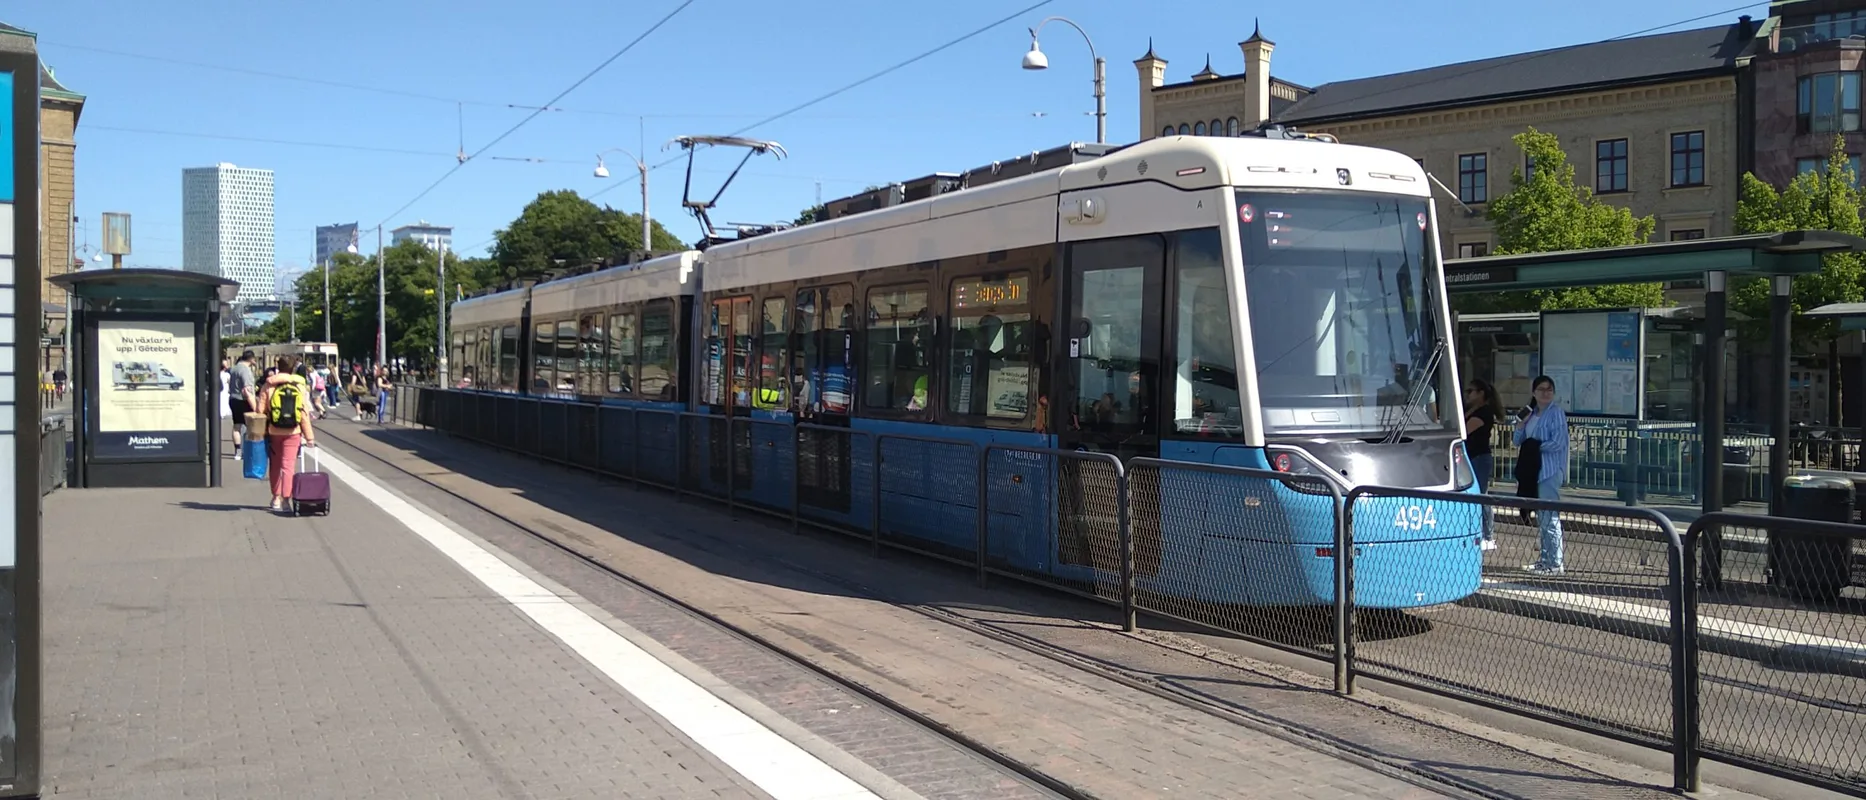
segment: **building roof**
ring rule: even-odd
[[[1381,76],[1323,84],[1275,119],[1279,122],[1315,124],[1463,106],[1484,105],[1502,101],[1680,79],[1733,71],[1753,36],[1754,25],[1736,24],[1557,48]]]

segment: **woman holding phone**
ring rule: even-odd
[[[1567,472],[1570,442],[1569,429],[1565,413],[1557,402],[1554,381],[1546,375],[1540,375],[1532,383],[1532,403],[1522,411],[1513,438],[1520,450],[1518,467],[1519,495],[1552,501],[1561,500],[1560,492]],[[1537,561],[1524,567],[1525,571],[1547,575],[1559,575],[1564,571],[1562,531],[1558,513],[1552,510],[1537,511],[1540,536],[1540,553]],[[1533,484],[1534,494],[1528,491]]]

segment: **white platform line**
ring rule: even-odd
[[[1486,578],[1484,592],[1537,604],[1561,607],[1654,624],[1669,624],[1670,608],[1661,607],[1539,587],[1533,585]],[[1855,658],[1866,657],[1866,644],[1768,626],[1713,617],[1699,616],[1699,635],[1707,633],[1774,645],[1828,650]]]
[[[335,457],[324,453],[322,467],[440,551],[702,747],[776,800],[880,800],[875,794],[669,667],[564,599],[531,580],[482,547],[465,538],[381,486],[374,479]]]

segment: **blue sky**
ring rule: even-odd
[[[78,135],[78,243],[99,244],[99,212],[128,211],[134,216],[134,266],[180,266],[180,169],[224,161],[274,170],[280,271],[303,269],[312,256],[315,225],[354,221],[367,228],[393,227],[421,220],[455,226],[457,247],[473,255],[539,191],[569,188],[632,213],[640,207],[631,158],[612,153],[610,180],[592,177],[596,152],[620,146],[658,163],[680,154],[661,147],[674,135],[730,132],[870,75],[1038,2],[1034,0],[786,4],[698,0],[614,63],[413,204],[395,213],[454,166],[460,147],[473,154],[526,115],[564,89],[680,4],[681,0],[422,3],[398,0],[255,3],[248,0],[62,0],[12,5],[0,20],[38,33],[42,55],[64,85],[89,97]],[[1094,136],[1091,59],[1079,34],[1055,23],[1042,32],[1052,69],[1037,74],[1018,69],[1031,25],[1053,13],[1081,23],[1108,64],[1109,139],[1121,143],[1138,137],[1136,59],[1151,41],[1169,63],[1168,82],[1185,81],[1206,62],[1227,75],[1243,69],[1237,43],[1250,35],[1255,14],[1276,46],[1272,70],[1281,78],[1308,85],[1603,39],[1727,11],[1692,28],[1766,14],[1766,2],[1733,12],[1740,0],[1576,0],[1558,5],[1466,0],[1332,4],[1165,3],[1054,0],[1040,8],[922,61],[743,135],[782,142],[790,158],[756,157],[722,199],[715,222],[787,221],[821,197],[831,200],[876,183],[965,168]],[[683,161],[650,173],[652,215],[686,240],[697,238],[698,225],[679,208]],[[740,152],[703,152],[694,190],[709,197]]]

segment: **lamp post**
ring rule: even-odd
[[[386,369],[387,365],[386,352],[386,289],[384,264],[383,232],[381,223],[377,226],[378,240],[378,322],[377,365]]]
[[[649,196],[648,167],[642,160],[623,148],[612,148],[598,154],[598,163],[594,171],[594,177],[607,179],[611,175],[603,160],[603,155],[613,152],[620,152],[634,160],[640,175],[642,199],[642,240],[641,249],[645,252],[652,250],[651,227],[648,200]]]
[[[1094,96],[1096,100],[1097,144],[1106,143],[1105,60],[1098,55],[1089,36],[1077,23],[1064,17],[1052,16],[1043,20],[1035,27],[1030,29],[1032,40],[1030,49],[1023,58],[1022,65],[1025,70],[1043,70],[1048,68],[1048,58],[1039,48],[1038,35],[1043,26],[1052,21],[1062,22],[1077,30],[1085,38],[1094,62]]]
[[[435,245],[438,255],[437,298],[438,305],[437,316],[437,358],[436,385],[440,388],[447,388],[448,354],[447,310],[445,284],[446,244],[436,240]]]

